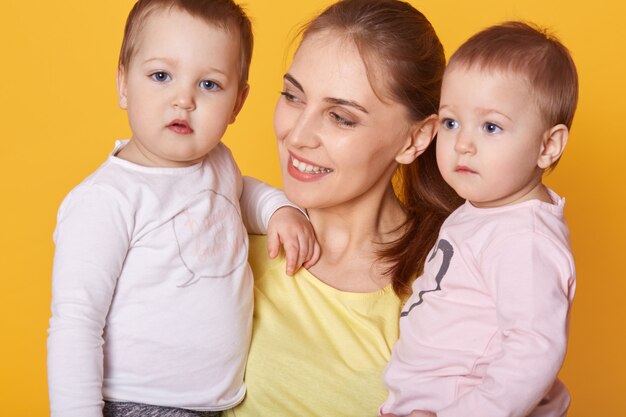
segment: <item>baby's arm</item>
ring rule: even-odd
[[[483,254],[484,259],[479,267],[483,273],[486,284],[493,296],[502,342],[501,353],[488,367],[481,383],[445,409],[437,411],[437,417],[449,417],[466,415],[473,410],[480,410],[481,417],[525,416],[532,411],[549,390],[554,382],[564,359],[567,341],[569,308],[574,289],[574,266],[568,250],[546,236],[535,233],[525,233],[511,236],[493,243]]]
[[[268,237],[268,253],[271,258],[277,257],[281,243],[284,249],[287,265],[286,274],[291,275],[301,266],[309,267],[315,264],[319,258],[320,248],[316,240],[314,231],[304,212],[291,203],[281,191],[250,177],[243,177],[243,190],[240,200],[244,222],[249,233],[266,233]]]
[[[60,209],[54,238],[56,246],[53,271],[52,308],[48,340],[48,374],[51,416],[68,417],[102,417],[103,345],[103,330],[116,284],[129,245],[129,232],[119,206],[111,203],[114,199],[107,189],[80,186],[67,197]]]
[[[320,254],[320,247],[316,240],[315,234],[311,224],[301,211],[292,207],[281,207],[271,216],[268,228],[268,253],[271,258],[275,258],[278,254],[282,243],[286,259],[286,271],[287,275],[293,275],[301,265],[307,268],[313,266],[319,258]]]

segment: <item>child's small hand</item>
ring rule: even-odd
[[[410,414],[405,417],[436,417],[438,416],[434,413],[426,411],[417,410],[413,410]]]
[[[424,411],[416,410],[414,410],[408,415],[404,417],[437,417],[435,413]],[[381,417],[400,417],[394,414],[388,413],[386,414],[382,414]]]
[[[275,258],[278,254],[282,243],[284,249],[286,260],[286,274],[292,276],[301,265],[307,268],[313,266],[318,260],[320,256],[320,247],[316,239],[314,230],[311,224],[301,211],[292,207],[281,207],[272,216],[269,221],[267,234],[268,236],[268,253],[271,258]]]

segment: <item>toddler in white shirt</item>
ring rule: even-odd
[[[253,277],[247,262],[248,233],[269,233],[270,255],[276,256],[281,242],[289,259],[288,274],[303,264],[312,265],[320,253],[312,229],[303,213],[290,205],[281,192],[251,179],[243,179],[228,148],[220,142],[228,125],[234,122],[248,94],[248,72],[252,51],[252,34],[249,18],[232,0],[139,0],[129,15],[120,57],[118,83],[120,106],[127,110],[133,137],[127,141],[119,141],[103,165],[68,194],[60,207],[55,235],[52,308],[48,341],[48,368],[51,414],[58,417],[151,416],[212,416],[241,402],[245,393],[243,374],[250,341],[253,305]]]

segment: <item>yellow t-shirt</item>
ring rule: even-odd
[[[392,347],[398,337],[398,325],[401,303],[390,286],[372,293],[353,293],[340,291],[323,283],[302,267],[293,277],[286,276],[284,256],[271,261],[267,256],[267,237],[250,236],[249,260],[255,276],[255,301],[252,343],[245,376],[247,395],[243,402],[226,415],[232,417],[297,417],[318,416],[322,417],[377,416],[378,409],[388,395],[381,381],[382,372],[389,358]]]

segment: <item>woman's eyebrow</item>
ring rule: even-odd
[[[288,81],[292,84],[298,89],[302,92],[304,92],[304,90],[300,83],[291,75],[288,73],[286,73],[283,78]]]
[[[362,106],[356,102],[351,100],[344,99],[331,97],[328,97],[323,100],[332,104],[348,106],[352,107],[366,114],[370,113]],[[290,74],[286,73],[283,78],[287,81],[291,83],[297,89],[304,93],[304,90],[301,84]]]
[[[356,102],[354,101],[339,98],[335,98],[329,97],[330,98],[325,98],[324,101],[334,104],[341,105],[349,106],[357,109],[364,113],[369,114],[369,112],[362,106]]]

